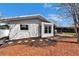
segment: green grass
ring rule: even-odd
[[[71,35],[76,36],[76,33],[64,33],[62,34]]]
[[[68,34],[73,35],[77,33],[66,33],[64,34]]]

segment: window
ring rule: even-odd
[[[48,33],[48,27],[46,25],[44,29],[45,29],[45,32],[43,33]]]
[[[28,30],[28,25],[20,25],[20,29],[23,30]]]
[[[44,29],[44,33],[51,33],[51,26],[47,25],[45,25]]]
[[[51,26],[49,26],[49,33],[51,33]]]

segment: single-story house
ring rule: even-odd
[[[7,18],[3,18],[0,22],[3,23],[14,24],[10,26],[9,37],[10,40],[20,39],[25,38],[35,38],[36,37],[45,38],[54,36],[54,30],[53,26],[54,24],[47,20],[44,16],[38,15],[31,15],[27,16],[20,16]]]

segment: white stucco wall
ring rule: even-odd
[[[27,38],[34,37],[38,37],[39,35],[39,23],[36,19],[36,21],[31,20],[33,21],[27,20],[29,21],[25,20],[27,21],[18,21],[14,22],[16,23],[16,27],[15,25],[10,32],[10,37],[9,35],[10,40],[16,39]],[[20,30],[20,24],[23,24],[28,25],[29,29],[30,30]]]
[[[48,23],[42,22],[41,25],[41,36],[42,38],[47,37],[54,36],[54,32],[53,29],[54,31],[53,24],[52,23]],[[51,33],[44,33],[44,25],[51,25]]]

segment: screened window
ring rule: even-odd
[[[44,33],[51,33],[51,26],[45,25],[44,29]]]
[[[28,30],[28,28],[29,30],[28,25],[20,25],[20,29],[23,30]]]

